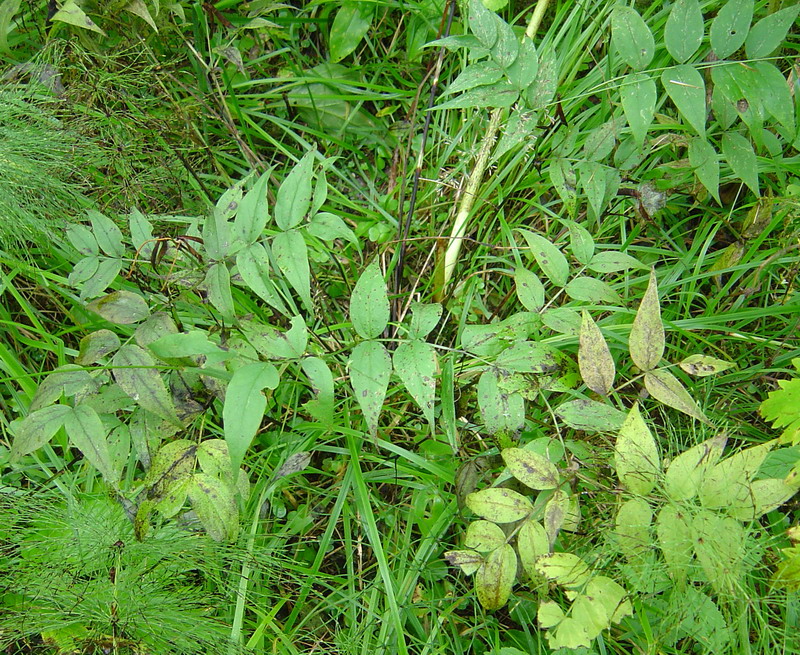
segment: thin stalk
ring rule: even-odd
[[[502,121],[502,108],[497,108],[492,111],[486,134],[482,142],[474,168],[465,189],[453,226],[444,258],[442,283],[438,293],[439,299],[444,296],[450,281],[459,257],[462,241],[466,231],[468,219],[483,178],[498,131]],[[523,38],[533,38],[540,25],[550,0],[537,0],[536,6]]]

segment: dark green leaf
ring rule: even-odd
[[[721,201],[719,195],[719,161],[717,153],[711,144],[704,137],[697,137],[690,140],[688,149],[689,161],[696,174],[699,181],[721,205]]]
[[[727,132],[722,137],[722,153],[736,176],[740,178],[756,195],[760,195],[758,176],[758,165],[755,153],[752,146],[748,140],[740,134]]]
[[[753,16],[754,0],[730,0],[720,9],[712,23],[709,34],[711,46],[718,59],[725,59],[736,51],[745,43]]]
[[[330,48],[330,60],[335,63],[340,61],[353,52],[370,29],[375,5],[369,2],[357,0],[347,0],[341,4],[331,27],[329,40]]]
[[[152,356],[140,347],[132,344],[128,344],[121,347],[112,359],[113,372],[114,378],[121,389],[133,400],[145,409],[181,427],[182,423],[178,418],[169,393],[157,369],[156,364]]]
[[[770,56],[781,44],[798,15],[800,11],[800,5],[796,4],[775,12],[765,17],[752,26],[746,39],[745,46],[748,59],[758,59]]]
[[[296,230],[288,230],[275,236],[272,243],[272,251],[280,272],[299,295],[307,309],[311,310],[312,306],[310,286],[310,271],[306,244],[300,232]]]

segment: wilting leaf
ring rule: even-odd
[[[508,600],[516,578],[517,568],[517,558],[513,548],[509,545],[504,545],[490,553],[482,566],[478,569],[475,580],[477,597],[482,606],[488,610],[496,610],[502,608]]]
[[[504,488],[492,488],[469,494],[466,499],[467,506],[476,514],[487,520],[497,523],[507,523],[519,520],[528,516],[533,507],[531,501],[525,496],[512,490]]]
[[[651,270],[648,286],[634,320],[629,339],[629,348],[634,364],[644,371],[650,370],[656,367],[663,356],[665,345],[664,329],[662,323],[655,270]]]
[[[353,349],[350,360],[349,367],[350,380],[357,400],[362,411],[370,434],[376,435],[379,418],[387,390],[392,368],[390,356],[383,345],[374,341],[366,341],[360,343]]]
[[[461,550],[457,551],[449,551],[444,553],[444,558],[452,565],[460,567],[463,573],[468,576],[474,574],[484,562],[484,556],[473,550]]]
[[[87,308],[112,323],[119,324],[130,324],[138,322],[148,317],[150,313],[149,307],[143,298],[137,294],[126,291],[117,291],[88,303]]]
[[[540,490],[557,488],[559,482],[558,471],[553,463],[545,457],[529,450],[518,448],[505,448],[501,454],[503,459],[511,474],[518,480],[532,489]]]
[[[653,397],[669,406],[708,424],[708,420],[678,379],[666,370],[662,369],[658,369],[645,372],[645,386],[647,390]]]
[[[696,496],[700,485],[709,470],[714,467],[720,458],[728,437],[722,433],[685,451],[673,459],[666,472],[664,487],[668,496],[675,501],[685,501],[690,500]]]
[[[587,311],[582,312],[582,323],[579,341],[578,360],[581,376],[588,387],[597,394],[607,395],[612,388],[616,372],[615,364],[606,341],[597,325]]]
[[[633,493],[644,495],[648,494],[654,487],[661,469],[657,446],[654,438],[639,412],[638,405],[634,404],[629,413],[627,418],[619,432],[615,447],[615,468],[620,481]]]
[[[150,354],[137,345],[128,344],[121,347],[114,356],[111,363],[114,378],[121,389],[133,400],[143,408],[181,427],[182,423],[177,416],[171,397],[156,367],[156,363]]]
[[[557,489],[546,503],[544,510],[544,518],[543,520],[546,533],[548,537],[550,548],[554,545],[559,532],[563,526],[569,506],[569,496],[562,489]]]

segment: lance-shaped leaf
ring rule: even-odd
[[[518,480],[532,489],[540,490],[557,488],[559,481],[558,470],[550,460],[540,454],[521,448],[505,448],[501,454],[503,459],[511,474]]]
[[[481,376],[478,383],[477,393],[479,406],[485,427],[489,433],[494,434],[503,431],[513,433],[521,429],[524,425],[524,400],[521,394],[504,391],[499,384],[501,380],[507,377],[494,368],[488,368]]]
[[[569,266],[566,258],[562,253],[554,244],[544,237],[527,230],[520,230],[527,242],[531,252],[545,275],[557,286],[562,287],[566,284],[569,274]]]
[[[232,487],[216,477],[201,473],[195,473],[189,486],[188,493],[192,506],[205,530],[211,538],[218,542],[235,540],[239,530],[238,510]]]
[[[691,527],[691,515],[682,508],[671,505],[665,505],[661,510],[656,520],[656,531],[660,546],[671,578],[678,584],[682,584],[686,581],[689,567],[694,556],[693,543]]]
[[[103,476],[106,481],[113,486],[118,480],[114,468],[108,445],[108,435],[96,411],[86,404],[78,404],[70,413],[65,416],[64,426],[72,444],[82,452],[86,458]]]
[[[431,427],[434,425],[434,396],[435,398],[437,360],[435,352],[432,346],[420,340],[403,341],[397,348],[393,356],[394,369],[406,388],[422,410],[423,414]]]
[[[373,339],[378,337],[387,326],[389,319],[389,302],[384,278],[376,259],[366,268],[360,277],[352,293],[350,305],[350,314],[354,329],[363,339]]]
[[[225,440],[228,445],[233,472],[237,472],[251,443],[259,428],[264,415],[267,400],[262,392],[264,388],[275,389],[279,382],[279,375],[277,370],[272,364],[261,362],[243,365],[236,370],[226,390],[223,417]]]
[[[758,164],[755,152],[750,142],[743,135],[725,132],[722,137],[722,153],[734,172],[756,195],[760,195],[758,176]]]
[[[304,407],[315,419],[326,425],[332,425],[334,420],[334,381],[331,371],[323,359],[316,357],[309,357],[301,359],[301,367],[309,380],[314,399],[307,402]]]
[[[350,380],[357,400],[362,411],[370,434],[376,435],[379,418],[387,390],[392,368],[390,356],[382,344],[375,341],[365,341],[357,345],[352,352],[349,365]]]
[[[522,524],[517,536],[517,549],[523,568],[530,577],[534,578],[540,575],[536,568],[536,563],[539,557],[549,554],[550,550],[550,543],[549,538],[545,529],[541,523],[530,518]]]
[[[150,313],[148,305],[140,295],[126,291],[116,291],[93,301],[87,305],[88,309],[98,314],[111,323],[120,324],[130,324],[138,322],[148,317]]]
[[[724,360],[701,354],[696,354],[688,357],[681,361],[679,365],[686,372],[697,377],[701,377],[718,374],[736,365],[734,363]]]
[[[665,345],[664,330],[661,315],[655,271],[651,269],[648,287],[641,302],[634,320],[629,339],[629,348],[634,364],[644,371],[650,370],[656,367],[663,356]]]
[[[119,349],[112,359],[113,375],[119,387],[133,400],[143,408],[181,427],[182,423],[177,416],[171,397],[156,367],[155,361],[150,354],[137,345],[127,344]]]
[[[578,360],[580,373],[587,386],[593,391],[601,395],[607,395],[613,385],[616,370],[615,364],[606,341],[599,328],[585,309],[582,313],[582,322],[579,340]]]
[[[34,451],[46,444],[62,426],[66,417],[72,410],[69,406],[56,404],[47,406],[30,413],[26,418],[13,421],[10,426],[14,439],[11,449],[11,462],[17,461],[21,457]]]
[[[697,495],[700,485],[705,478],[708,471],[716,465],[720,458],[728,437],[722,433],[716,436],[690,448],[673,459],[666,472],[664,486],[667,495],[674,501],[689,501]]]
[[[615,465],[617,474],[621,482],[633,493],[644,495],[648,494],[654,487],[661,469],[657,446],[652,434],[643,419],[638,408],[638,404],[634,404],[619,432],[615,446]]]
[[[496,524],[492,522],[483,520],[473,521],[468,527],[465,540],[465,546],[473,550],[483,553],[487,553],[496,549],[504,545],[507,540],[506,536],[502,529]]]
[[[312,183],[312,165],[314,156],[314,152],[308,152],[292,170],[279,187],[276,198],[276,203],[274,209],[274,215],[276,223],[281,230],[288,230],[295,227],[303,220],[311,205]]]
[[[492,488],[469,494],[466,498],[466,505],[476,514],[487,520],[497,523],[510,523],[526,517],[531,511],[533,506],[529,498],[515,491],[504,488]]]
[[[478,569],[475,579],[476,592],[479,601],[486,610],[497,610],[504,606],[510,596],[517,573],[517,557],[511,545],[504,545],[490,553],[482,566]]]
[[[301,233],[295,229],[277,234],[274,238],[272,244],[272,252],[279,270],[286,279],[299,295],[307,309],[311,309],[312,305],[310,289],[310,272],[307,247]]]
[[[669,406],[693,417],[705,423],[710,424],[707,418],[678,379],[665,369],[646,371],[644,380],[647,391],[656,399]]]

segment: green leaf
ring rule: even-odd
[[[630,66],[636,70],[644,69],[652,60],[655,47],[652,33],[637,11],[631,7],[617,5],[613,10],[611,16],[612,42],[623,60]]]
[[[357,400],[362,411],[370,434],[375,435],[377,431],[379,419],[388,386],[392,368],[390,356],[382,344],[375,341],[366,341],[358,344],[353,350],[350,358],[349,367],[350,381]]]
[[[520,448],[507,448],[500,452],[510,473],[518,480],[532,489],[538,490],[553,489],[558,487],[560,479],[555,465],[547,458],[532,451]]]
[[[682,370],[692,375],[699,377],[703,377],[717,374],[735,366],[732,362],[701,354],[696,354],[685,358],[679,364]]]
[[[664,39],[668,53],[681,64],[687,61],[699,48],[703,39],[704,29],[702,12],[698,0],[677,0],[672,7],[664,29]]]
[[[578,337],[580,329],[581,319],[580,314],[576,311],[567,307],[556,307],[545,310],[541,315],[542,323],[547,327],[557,333],[571,336]]]
[[[444,557],[451,565],[460,567],[463,573],[467,576],[474,574],[484,562],[484,557],[474,550],[462,550],[458,551],[448,551],[444,553]]]
[[[218,262],[211,265],[208,269],[203,284],[207,287],[209,303],[220,312],[223,319],[227,322],[233,321],[234,315],[234,311],[233,300],[230,285],[230,273],[226,263],[222,262]]]
[[[681,586],[686,580],[690,564],[694,556],[691,526],[691,516],[685,509],[671,505],[666,505],[661,509],[656,520],[656,531],[660,547],[671,578]]]
[[[766,420],[771,422],[774,428],[786,428],[781,439],[785,441],[793,440],[794,434],[800,430],[800,377],[789,380],[778,380],[779,389],[769,393],[767,399],[762,402],[759,408],[759,412]],[[800,359],[794,359],[793,362],[797,368],[800,363]]]
[[[565,257],[559,249],[543,236],[534,233],[528,230],[521,229],[519,231],[526,240],[531,251],[539,266],[547,277],[556,285],[560,287],[565,286],[569,275],[569,266]]]
[[[338,216],[329,212],[322,212],[316,214],[308,224],[307,229],[309,233],[318,238],[330,243],[337,239],[344,239],[354,244],[360,251],[360,243],[351,228]]]
[[[200,355],[221,361],[232,356],[229,352],[225,351],[216,344],[209,340],[209,333],[204,330],[192,330],[185,332],[165,335],[148,345],[149,350],[158,357],[165,360],[189,358]]]
[[[699,491],[700,503],[707,509],[713,509],[742,506],[746,506],[751,492],[750,482],[755,476],[770,451],[774,445],[774,441],[744,449],[720,462],[708,471],[702,480]]]
[[[497,40],[494,45],[490,48],[490,57],[504,69],[511,68],[518,58],[520,47],[520,41],[509,24],[496,15],[493,16],[497,27]]]
[[[75,288],[82,288],[84,283],[95,275],[99,266],[100,260],[98,256],[89,256],[77,262],[70,273],[67,281],[69,285]]]
[[[483,60],[469,65],[447,86],[442,95],[448,95],[456,93],[460,93],[480,86],[493,84],[500,80],[503,76],[503,69],[495,62],[488,60]]]
[[[409,337],[413,339],[424,339],[439,324],[443,310],[442,304],[436,303],[428,303],[412,302],[410,307],[411,309],[411,319],[408,331]]]
[[[125,250],[122,242],[123,236],[121,231],[117,225],[110,219],[96,210],[90,210],[87,212],[90,219],[94,235],[101,250],[110,257],[115,258],[121,258],[124,254]]]
[[[519,45],[519,50],[516,59],[512,65],[506,68],[505,73],[509,82],[521,92],[535,84],[539,68],[539,63],[536,49],[532,40],[528,38],[524,38]]]
[[[90,365],[96,363],[107,355],[118,349],[120,345],[120,339],[116,334],[106,329],[102,329],[93,332],[83,337],[80,342],[78,355],[74,361],[80,365]]]
[[[606,159],[613,149],[616,143],[616,137],[619,130],[618,122],[614,120],[610,120],[596,127],[589,132],[584,143],[583,152],[583,156],[585,160],[597,162]]]
[[[557,351],[547,344],[528,341],[520,341],[500,353],[496,361],[496,366],[502,370],[520,373],[532,373],[536,374],[551,373],[559,369],[556,359]]]
[[[661,472],[660,460],[656,443],[651,432],[644,421],[638,408],[636,402],[629,412],[628,416],[618,434],[615,447],[615,466],[617,474],[622,484],[635,494],[646,495],[650,493],[654,487]]]
[[[774,64],[767,62],[757,62],[752,65],[753,69],[753,77],[756,82],[759,98],[767,112],[793,134],[795,130],[795,115],[794,102],[789,84],[780,71]]]
[[[240,183],[228,189],[219,199],[213,210],[212,215],[204,221],[202,231],[203,244],[209,259],[216,261],[221,261],[231,254],[231,225],[228,220],[235,212],[242,197],[242,187]]]
[[[577,556],[571,553],[552,553],[539,558],[536,564],[536,568],[539,573],[547,578],[568,589],[577,589],[582,587],[590,580],[591,576],[588,565]]]
[[[735,175],[741,179],[756,195],[760,195],[758,177],[758,166],[755,153],[749,141],[738,133],[725,132],[722,137],[721,149],[722,153]]]
[[[494,84],[477,87],[466,92],[451,100],[436,105],[433,109],[438,110],[470,108],[486,108],[511,107],[519,98],[519,91],[504,79]]]
[[[310,287],[310,272],[306,245],[301,233],[295,230],[278,233],[274,238],[272,244],[272,252],[275,258],[278,268],[281,273],[299,295],[306,308],[310,311],[312,306]]]
[[[532,519],[528,519],[521,526],[517,536],[517,548],[522,566],[526,573],[532,578],[537,577],[539,573],[536,568],[536,563],[539,557],[549,554],[550,550],[549,538],[544,528],[541,523]]]
[[[528,108],[533,110],[543,108],[549,105],[554,99],[558,84],[560,64],[554,49],[549,49],[539,52],[539,63],[537,76],[535,82],[528,87],[524,95]]]
[[[496,369],[490,368],[483,372],[479,380],[477,389],[478,403],[485,428],[490,434],[505,432],[513,433],[521,430],[524,425],[524,398],[518,393],[509,393],[501,389],[499,382],[507,377]]]
[[[270,217],[267,201],[267,187],[270,180],[271,170],[267,170],[258,179],[253,186],[243,197],[238,207],[234,221],[231,227],[231,240],[243,246],[250,246],[262,237],[266,224]]]
[[[712,22],[709,34],[711,46],[718,59],[725,59],[736,51],[745,43],[753,16],[754,0],[729,0],[726,4],[721,8]]]
[[[100,253],[98,243],[94,235],[89,228],[83,225],[77,224],[69,227],[66,232],[66,236],[75,249],[82,255],[86,257],[96,256]]]
[[[591,432],[614,432],[620,429],[626,419],[625,413],[607,404],[585,399],[579,399],[564,403],[555,410],[555,414],[569,426],[575,429]]]
[[[10,453],[11,462],[17,461],[23,456],[35,451],[50,441],[50,440],[63,425],[67,415],[72,412],[72,407],[57,404],[44,407],[31,413],[23,419],[18,419],[10,423],[11,431],[14,437]]]
[[[502,608],[510,596],[517,573],[517,557],[513,547],[507,544],[490,553],[483,564],[476,573],[475,582],[477,597],[484,609],[495,610]]]
[[[492,488],[468,494],[466,498],[466,504],[469,509],[482,518],[495,523],[511,523],[527,517],[533,509],[531,501],[525,496],[515,491],[504,488]]]
[[[577,276],[568,282],[564,290],[568,296],[574,300],[585,302],[589,302],[596,305],[604,302],[614,304],[621,303],[621,297],[612,289],[608,283],[598,279],[585,276]]]
[[[131,242],[136,251],[137,256],[139,260],[148,260],[151,256],[154,245],[153,240],[152,225],[138,209],[133,208],[129,215],[129,229],[131,237]]]
[[[99,260],[97,269],[89,279],[85,281],[80,290],[80,298],[83,299],[96,297],[103,293],[111,283],[115,280],[123,266],[123,262],[119,259],[115,258],[101,258]]]
[[[791,474],[787,479],[770,478],[752,481],[748,486],[748,493],[743,495],[726,508],[729,515],[736,519],[745,521],[756,520],[768,512],[776,509],[785,503],[797,494],[800,483],[796,474]]]
[[[667,495],[674,501],[687,501],[693,499],[697,494],[701,484],[709,470],[713,468],[721,457],[727,438],[724,434],[720,434],[685,451],[673,459],[666,472],[664,484],[664,489]]]
[[[587,266],[591,271],[599,273],[612,273],[630,269],[647,269],[647,267],[638,260],[628,254],[618,251],[603,251],[595,254]]]
[[[657,369],[645,372],[645,387],[652,396],[663,403],[709,425],[708,419],[679,380],[665,369]]]
[[[74,26],[80,28],[89,30],[105,36],[105,32],[96,25],[76,3],[75,0],[66,0],[61,7],[51,18],[52,21],[60,21]]]
[[[214,540],[219,542],[226,541],[233,542],[239,533],[239,517],[236,501],[232,487],[215,477],[202,473],[195,473],[188,489],[188,493],[192,506],[208,535]]]
[[[619,187],[620,177],[617,170],[594,161],[582,161],[576,167],[580,175],[580,182],[589,202],[590,217],[599,222],[602,213],[611,197],[615,196]]]
[[[738,521],[728,517],[722,517],[715,513],[702,510],[697,513],[692,522],[692,535],[696,555],[712,587],[719,593],[732,593],[738,588],[743,570],[744,549],[746,542],[744,529]]]
[[[238,271],[244,283],[248,287],[269,305],[284,315],[289,315],[289,311],[278,294],[273,283],[270,279],[269,270],[269,257],[263,243],[254,243],[238,252],[236,262]]]
[[[97,382],[84,367],[73,364],[66,364],[55,369],[44,379],[37,389],[29,408],[29,412],[34,412],[61,399],[62,395],[69,397],[83,395],[88,391],[96,390]]]
[[[86,305],[88,309],[98,314],[103,318],[111,323],[124,325],[138,322],[150,316],[150,311],[146,302],[140,295],[127,291],[115,291]]]
[[[361,275],[353,290],[350,303],[351,320],[357,333],[364,339],[373,339],[379,337],[388,324],[390,313],[386,284],[377,259],[375,259],[364,271]]]
[[[717,153],[713,147],[705,138],[698,137],[689,141],[688,151],[689,161],[698,179],[714,198],[721,204],[721,200],[719,196],[719,161]]]
[[[579,340],[578,359],[580,374],[588,388],[596,393],[606,396],[613,386],[616,371],[615,364],[606,341],[599,328],[587,311],[582,312],[582,323]]]
[[[113,487],[119,480],[113,465],[108,445],[107,433],[97,413],[89,406],[85,404],[77,404],[73,410],[64,417],[64,427],[73,445],[79,449],[90,463],[102,474],[104,479]]]
[[[545,300],[545,290],[539,278],[527,269],[522,267],[517,267],[514,273],[514,277],[517,296],[522,304],[528,311],[537,312],[544,306]]]
[[[436,384],[437,358],[432,346],[419,340],[403,341],[397,348],[393,356],[393,363],[394,369],[408,391],[420,407],[431,428],[434,424],[434,404]]]
[[[648,502],[642,498],[632,498],[623,503],[618,510],[615,520],[615,540],[620,550],[629,562],[637,560],[649,552],[652,547],[652,537],[650,531],[653,516],[653,512]]]
[[[156,312],[149,317],[137,327],[134,333],[134,338],[137,344],[143,348],[147,348],[152,343],[165,335],[178,333],[178,328],[170,315],[164,312]]]
[[[483,520],[479,520],[473,522],[468,526],[465,539],[465,547],[483,553],[487,553],[505,545],[507,538],[503,530],[496,524],[492,522]]]
[[[643,147],[647,132],[653,120],[657,97],[655,81],[649,76],[644,74],[633,74],[626,77],[620,89],[622,106],[633,136],[639,147]]]
[[[648,286],[638,309],[632,327],[629,339],[629,350],[634,364],[644,371],[651,370],[658,365],[664,353],[665,343],[664,329],[662,323],[655,270],[651,269]]]
[[[355,0],[348,0],[343,2],[332,24],[329,37],[330,57],[331,62],[337,63],[353,52],[370,29],[374,11],[374,3]]]
[[[595,250],[595,244],[593,238],[586,228],[574,221],[566,219],[561,219],[561,223],[568,227],[570,235],[570,248],[576,260],[580,263],[586,265],[591,261]]]
[[[706,97],[705,84],[701,75],[694,66],[680,65],[664,70],[661,77],[662,83],[667,93],[683,117],[701,137],[705,137],[706,107]]]
[[[485,48],[490,49],[494,46],[498,38],[497,29],[497,21],[495,15],[485,7],[481,0],[470,0],[469,7],[469,16],[468,20],[470,31],[480,42]]]
[[[12,28],[11,26],[14,17],[18,11],[21,4],[21,0],[4,0],[0,5],[0,52],[11,54],[8,44],[7,37]]]
[[[226,390],[222,415],[223,419],[225,440],[228,446],[233,471],[237,472],[262,422],[267,402],[262,390],[266,388],[275,389],[280,381],[277,369],[270,363],[258,362],[244,365],[236,370]]]
[[[769,57],[782,43],[800,11],[800,5],[793,5],[764,17],[751,28],[745,42],[746,55],[748,59],[757,59]]]
[[[156,367],[156,363],[150,354],[137,345],[128,344],[121,347],[114,356],[111,362],[114,379],[122,390],[133,400],[143,408],[178,426],[183,427],[182,423],[178,418],[169,393]]]
[[[284,231],[294,228],[304,219],[311,206],[312,184],[312,166],[314,158],[314,152],[310,151],[297,163],[278,189],[274,211],[275,222],[280,229]],[[344,5],[339,13],[344,10]]]
[[[306,357],[301,360],[301,367],[309,380],[314,399],[305,403],[304,408],[317,420],[325,425],[334,425],[334,382],[332,373],[324,360],[318,357]]]
[[[132,0],[123,7],[123,10],[133,14],[141,18],[156,32],[158,32],[156,24],[143,0]]]

